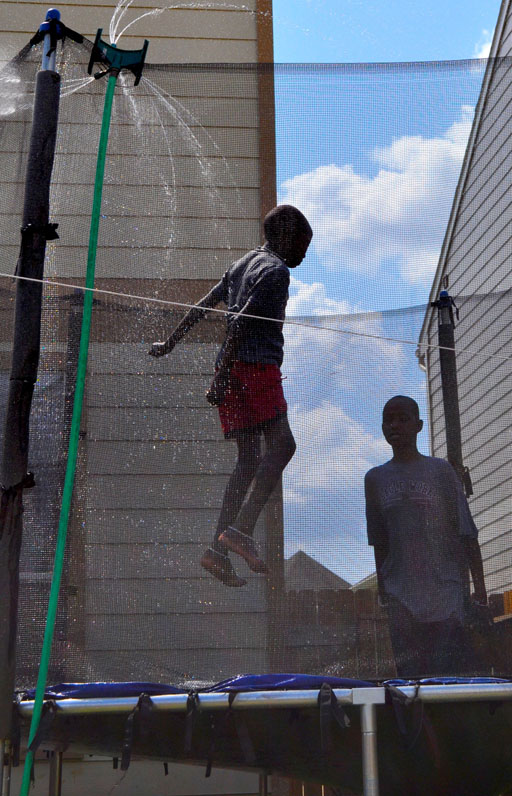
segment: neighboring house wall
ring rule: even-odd
[[[479,531],[488,591],[498,593],[512,588],[512,500],[510,476],[512,429],[512,365],[510,357],[510,342],[512,330],[512,251],[511,240],[512,218],[512,130],[510,118],[510,104],[512,97],[512,62],[501,58],[512,55],[512,5],[509,0],[504,0],[492,50],[483,89],[431,297],[435,301],[447,278],[449,291],[460,307],[461,317],[456,327],[457,366],[464,464],[470,468],[474,491],[470,506]],[[443,406],[438,352],[426,345],[437,346],[437,310],[428,310],[419,347],[426,356],[430,413],[432,454],[446,456]]]
[[[66,578],[72,619],[57,641],[57,658],[65,678],[72,678],[75,662],[93,679],[206,679],[268,668],[266,580],[252,575],[246,590],[227,590],[199,568],[200,556],[212,533],[227,477],[234,462],[234,446],[223,441],[216,414],[203,399],[224,323],[207,321],[182,343],[174,356],[157,362],[146,355],[151,341],[173,326],[181,312],[146,314],[142,321],[132,312],[137,302],[118,299],[121,309],[111,313],[109,301],[95,309],[83,425],[86,441],[81,447],[73,526],[70,533],[71,564]],[[160,158],[166,173],[169,151],[137,150],[112,125],[97,265],[97,288],[191,303],[205,294],[239,253],[261,242],[261,218],[275,202],[273,89],[272,70],[179,71],[172,94],[199,119],[209,141],[205,158],[225,157],[225,165],[212,179],[228,212],[217,230],[203,186],[189,183],[194,157],[169,126],[176,163],[177,206],[167,227],[165,202],[154,212],[126,219],[159,185],[163,171],[151,165],[151,157]],[[240,10],[214,9],[210,0],[198,0],[197,7],[144,16],[119,43],[125,49],[139,49],[145,36],[150,40],[147,63],[272,62],[271,0],[253,0],[254,13],[248,12],[245,0],[227,4]],[[48,259],[47,276],[82,285],[87,255],[87,234],[98,127],[88,124],[80,103],[95,101],[92,94],[76,94],[61,101],[61,131],[73,144],[72,155],[56,160],[51,219],[58,222],[61,238]],[[49,4],[0,2],[0,58],[10,58],[28,41],[44,18]],[[64,24],[92,39],[99,26],[106,42],[114,4],[82,2],[61,7]],[[11,195],[22,195],[22,173],[6,145],[0,159],[10,167]],[[143,115],[144,138],[162,142],[160,118]],[[168,3],[144,0],[128,10],[127,20]],[[59,355],[66,350],[67,329],[61,323],[60,340],[45,340]],[[12,233],[4,256],[16,263],[19,232]],[[144,183],[134,177],[146,158],[148,165]],[[173,223],[174,245],[168,250],[169,228]],[[230,172],[239,193],[224,178]],[[264,545],[264,521],[258,531]]]

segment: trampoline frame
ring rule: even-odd
[[[378,756],[377,743],[378,734],[377,707],[386,703],[386,688],[383,684],[370,687],[332,689],[339,704],[360,707],[361,723],[361,744],[363,787],[363,796],[379,796]],[[230,706],[230,693],[226,692],[197,694],[197,705],[209,711],[260,709],[291,708],[311,708],[318,705],[318,689],[293,691],[289,690],[240,692]],[[512,701],[512,682],[498,683],[470,683],[402,685],[395,686],[407,698],[426,703]],[[75,716],[97,714],[127,714],[134,710],[138,702],[138,697],[116,697],[118,698],[64,699],[51,700],[58,711],[63,714]],[[151,696],[154,710],[164,712],[186,712],[189,695],[183,694]],[[51,759],[49,796],[60,796],[62,784],[62,752],[57,751]],[[16,705],[22,718],[30,718],[34,708],[34,701],[21,701]],[[266,789],[266,784],[262,784],[263,776],[260,780],[260,788]],[[2,789],[0,796],[9,796]]]

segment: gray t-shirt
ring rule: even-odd
[[[381,545],[388,551],[381,572],[385,591],[403,604],[417,620],[425,622],[441,621],[450,617],[462,619],[467,566],[461,536],[477,538],[478,534],[459,480],[451,465],[443,459],[422,456],[416,460],[407,463],[390,461],[367,472],[365,479],[367,527],[369,545]]]

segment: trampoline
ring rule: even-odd
[[[0,282],[0,407],[4,416],[12,404],[11,355],[35,327],[38,353],[20,379],[33,409],[22,432],[22,476],[8,460],[2,500],[2,603],[5,680],[14,682],[16,697],[10,721],[8,689],[3,752],[47,750],[52,754],[51,796],[61,793],[58,771],[65,753],[111,756],[125,771],[135,758],[247,770],[321,783],[339,796],[501,794],[512,787],[510,651],[510,484],[509,479],[511,290],[504,231],[487,231],[485,240],[464,216],[468,235],[450,249],[444,232],[455,229],[459,204],[485,194],[495,225],[508,213],[508,197],[495,182],[494,149],[485,146],[490,102],[506,103],[508,60],[379,65],[167,64],[112,67],[99,33],[95,44],[70,35],[57,45],[55,67],[60,75],[60,99],[47,219],[23,226],[22,249],[44,237],[39,277],[19,269],[13,281],[41,42],[35,40],[0,72],[0,155],[5,168]],[[247,249],[261,245],[261,222],[270,201],[300,205],[315,230],[309,260],[292,272],[284,331],[283,385],[298,450],[256,524],[255,535],[270,572],[263,578],[236,561],[248,584],[231,590],[200,568],[201,555],[215,533],[224,490],[235,463],[233,444],[223,439],[216,412],[204,399],[225,332],[226,308],[214,308],[169,357],[156,360],[148,354]],[[466,622],[474,656],[462,672],[411,671],[411,679],[397,679],[388,608],[380,596],[374,554],[366,532],[364,475],[391,456],[381,433],[382,408],[395,393],[415,397],[426,426],[419,452],[449,459],[461,478],[479,534],[489,606],[474,606],[468,568],[463,568]],[[483,285],[477,276],[460,292],[436,274],[436,262],[461,250],[476,274],[491,270],[496,283]],[[13,332],[24,288],[41,308]],[[85,275],[92,207],[96,220],[95,279]],[[109,138],[102,137],[107,79],[111,117]],[[426,506],[428,483],[408,485]],[[56,549],[61,567],[57,590],[52,579]],[[98,184],[98,140],[106,175]],[[61,539],[62,507],[67,499],[66,536]],[[474,174],[487,180],[477,190],[468,176]],[[56,612],[45,635],[49,601]],[[405,547],[404,560],[419,548],[415,541]],[[452,381],[447,401],[445,367]],[[84,346],[83,322],[91,318]],[[439,613],[438,594],[428,598]],[[66,484],[71,460],[74,483]]]

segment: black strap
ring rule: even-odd
[[[33,785],[35,781],[34,772],[35,754],[47,731],[48,731],[52,724],[58,709],[54,700],[47,700],[43,705],[41,716],[38,728],[28,748],[33,754],[30,776],[30,780]]]
[[[190,754],[192,749],[192,740],[193,728],[198,705],[198,693],[195,691],[190,691],[188,695],[186,709],[185,731],[184,748],[185,754]]]
[[[136,718],[140,724],[141,735],[147,735],[149,728],[149,716],[153,706],[152,700],[148,694],[145,693],[140,695],[136,705],[130,713],[126,721],[125,728],[121,760],[121,770],[126,771],[129,767],[131,760]]]
[[[211,741],[208,753],[205,775],[206,778],[210,777],[215,754],[216,742],[225,734],[230,723],[234,725],[244,759],[248,766],[252,766],[256,764],[256,752],[245,720],[233,710],[233,705],[236,698],[240,692],[234,690],[229,692],[228,701],[228,709],[221,723],[217,726],[213,720],[211,723]]]
[[[49,223],[41,225],[30,223],[21,228],[21,234],[23,238],[36,233],[42,235],[47,240],[52,240],[59,239],[59,235],[56,231],[59,225],[58,223]]]
[[[233,691],[229,693],[229,705],[228,716],[230,713],[233,717],[234,723],[241,749],[245,762],[249,765],[254,765],[256,761],[256,755],[246,722],[241,716],[237,716],[232,709],[235,700],[239,692]]]
[[[390,698],[394,709],[395,715],[399,729],[404,739],[405,747],[408,752],[412,750],[419,738],[422,730],[424,730],[433,761],[437,770],[441,772],[441,756],[440,749],[435,730],[427,713],[423,702],[420,703],[420,711],[417,726],[414,732],[408,729],[405,720],[406,710],[418,702],[418,696],[420,684],[415,683],[413,697],[408,697],[398,688],[390,684],[385,684],[386,694],[386,699]]]
[[[28,748],[34,755],[45,735],[51,726],[57,712],[58,708],[54,700],[48,700],[44,702],[42,710],[41,717],[38,728]]]
[[[412,750],[416,743],[424,726],[424,712],[423,703],[421,703],[421,709],[419,715],[417,727],[414,731],[408,728],[406,720],[407,709],[417,702],[420,685],[417,682],[414,687],[414,692],[411,697],[407,696],[403,691],[391,684],[385,684],[386,696],[386,700],[391,702],[399,730],[404,740],[405,747],[408,752]]]
[[[320,719],[320,730],[321,750],[323,754],[327,753],[330,748],[331,740],[330,736],[331,720],[334,719],[341,729],[347,729],[350,725],[350,721],[344,709],[340,706],[333,690],[328,683],[323,683],[319,691],[318,700]]]
[[[58,40],[63,40],[67,37],[78,43],[82,43],[84,39],[82,35],[65,26],[60,20],[53,19],[48,20],[49,26],[49,30],[38,30],[34,36],[30,40],[29,45],[33,46],[43,41],[47,32],[50,34],[50,49],[47,54],[48,56],[54,51]]]

